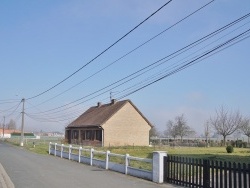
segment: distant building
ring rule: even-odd
[[[0,129],[0,138],[11,138],[11,134],[14,133],[20,133],[20,131],[19,130],[11,129]]]
[[[98,103],[97,105],[90,108],[71,123],[65,128],[65,137],[69,143],[74,144],[78,144],[100,146],[122,146],[126,145],[149,146],[149,130],[151,129],[152,125],[133,103],[129,100],[117,101],[113,99],[110,104],[104,104]]]
[[[59,132],[35,132],[35,135],[41,136],[54,137],[64,137],[64,134]]]

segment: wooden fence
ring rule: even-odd
[[[216,188],[250,188],[250,164],[246,164],[217,161],[210,160],[204,159],[198,159],[182,157],[168,155],[167,157],[164,157],[164,180],[165,182],[179,185],[187,187],[196,187],[211,188],[209,187]]]

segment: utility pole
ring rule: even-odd
[[[21,131],[21,135],[20,146],[23,146],[24,140],[24,107],[25,99],[23,98],[21,102],[23,102],[23,106],[22,110],[21,114],[22,112],[22,120]]]
[[[3,116],[4,120],[3,125],[3,138],[4,140],[4,136],[5,126],[5,116]]]

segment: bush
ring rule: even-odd
[[[233,146],[230,145],[226,147],[227,153],[233,153]]]

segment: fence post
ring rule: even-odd
[[[69,145],[69,157],[68,157],[70,161],[71,155],[71,151],[72,145]]]
[[[51,144],[53,143],[49,142],[49,156],[51,153]]]
[[[55,143],[55,149],[54,156],[56,156],[56,149],[57,143]]]
[[[79,157],[78,161],[80,164],[81,160],[81,153],[82,147],[79,147]]]
[[[164,177],[163,181],[166,182],[167,182],[169,174],[168,175],[169,168],[168,157],[166,156],[162,157],[164,158]]]
[[[127,176],[128,172],[129,160],[129,154],[126,154],[125,157],[125,173]]]
[[[90,150],[90,163],[91,167],[93,163],[93,155],[94,149],[92,147]]]
[[[109,157],[110,151],[107,150],[106,153],[106,162],[105,169],[108,170],[109,162]]]
[[[153,152],[153,182],[159,183],[163,183],[164,179],[164,157],[168,155],[167,154],[165,151],[157,151]]]
[[[62,144],[61,147],[61,157],[62,159],[63,148],[64,144]]]
[[[205,159],[203,161],[203,188],[210,188],[210,165],[209,160]],[[220,181],[222,181],[221,179]]]

